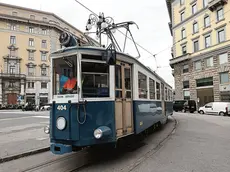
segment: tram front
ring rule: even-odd
[[[114,108],[114,99],[110,93],[113,91],[113,86],[109,84],[114,78],[114,68],[106,63],[106,61],[102,60],[102,56],[101,50],[97,51],[94,49],[90,50],[92,55],[89,55],[89,49],[84,50],[84,48],[78,49],[78,47],[66,49],[62,51],[51,54],[51,68],[52,78],[51,76],[52,107],[50,113],[50,126],[45,128],[45,132],[50,134],[51,147],[50,148],[53,154],[62,154],[81,149],[82,147],[100,145],[100,144],[115,143],[116,140]],[[100,58],[101,60],[92,60],[92,58]]]

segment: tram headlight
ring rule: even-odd
[[[64,130],[66,126],[66,121],[64,117],[59,117],[56,122],[56,127],[60,130]]]
[[[50,130],[49,126],[45,126],[44,128],[44,132],[47,134],[51,133],[50,132]]]
[[[100,139],[103,135],[103,131],[100,129],[96,129],[94,132],[94,136],[96,139]]]

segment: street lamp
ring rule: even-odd
[[[104,17],[104,13],[99,13],[99,16],[98,16],[95,14],[91,14],[90,13],[89,18],[86,25],[86,31],[88,31],[92,29],[94,25],[95,27],[96,25],[96,34],[98,38],[99,36],[100,47],[101,45],[101,31],[108,27],[112,25],[114,25],[114,19],[111,17]],[[114,34],[114,29],[113,32]]]

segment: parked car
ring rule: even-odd
[[[191,114],[192,113],[196,111],[196,101],[194,100],[176,100],[173,105],[173,110],[177,112],[178,111],[182,111],[187,112],[188,110]]]
[[[46,111],[50,110],[51,106],[48,104],[44,104],[46,105],[41,106],[40,110],[43,111],[48,110]]]
[[[194,100],[189,100],[185,102],[184,105],[184,112],[190,111],[188,112],[193,113],[197,110],[196,105],[196,101]]]
[[[230,115],[230,102],[211,102],[202,107],[200,107],[198,112],[201,114],[204,114],[219,115],[221,116]]]

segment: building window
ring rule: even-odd
[[[157,100],[160,100],[160,83],[156,82],[156,88],[157,96]]]
[[[34,46],[34,39],[33,38],[29,38],[29,46],[32,47]]]
[[[29,52],[31,51],[28,52],[29,56],[29,60],[34,60],[34,52]]]
[[[46,61],[47,59],[46,53],[43,53],[42,51],[41,56],[41,61]]]
[[[187,53],[187,47],[188,46],[184,45],[182,47],[182,55],[188,54]]]
[[[16,42],[16,36],[10,36],[10,44],[14,44],[15,46]]]
[[[189,71],[189,65],[184,65],[183,68],[183,73],[188,73]]]
[[[41,68],[41,76],[47,76],[47,68]]]
[[[47,18],[45,17],[43,17],[43,22],[47,22]]]
[[[217,31],[218,37],[218,43],[224,42],[225,40],[225,29],[220,29],[222,30]]]
[[[194,53],[195,52],[199,51],[199,41],[197,40],[193,42],[194,49]]]
[[[205,16],[204,19],[204,26],[205,28],[210,26],[210,17],[209,16]]]
[[[12,30],[16,30],[16,25],[12,24],[11,23],[10,29]]]
[[[34,82],[28,82],[28,88],[34,88]]]
[[[147,96],[147,79],[146,75],[145,75],[140,72],[138,72],[138,82],[139,94],[139,98],[145,98],[146,100]]]
[[[43,82],[41,82],[41,89],[47,89],[47,83]]]
[[[209,86],[213,86],[213,78],[211,77],[207,78],[197,79],[196,82],[196,86],[199,87]]]
[[[223,8],[219,8],[221,9],[217,10],[217,21],[219,21],[224,19],[224,15]]]
[[[194,62],[195,71],[196,70],[201,70],[201,61],[198,61]]]
[[[35,20],[35,16],[34,15],[30,15],[30,19]]]
[[[194,23],[193,24],[193,32],[194,34],[198,32],[198,23],[196,22]]]
[[[10,66],[10,74],[15,74],[16,70],[15,72],[16,69],[15,66]]]
[[[190,100],[190,91],[188,90],[184,90],[184,100]]]
[[[197,11],[197,4],[193,4],[195,5],[192,5],[192,14],[195,14]]]
[[[28,67],[28,75],[30,76],[34,76],[34,67]]]
[[[205,37],[205,48],[207,48],[211,46],[211,37],[212,36],[208,35],[206,36]]]
[[[34,33],[34,28],[33,27],[29,27],[29,33]]]
[[[228,54],[226,53],[222,54],[220,54],[219,57],[219,62],[220,66],[222,64],[228,63]]]
[[[210,67],[214,66],[213,63],[213,57],[208,57],[210,58],[206,58],[205,61],[205,65],[206,67]]]
[[[42,40],[42,43],[41,47],[43,48],[47,48],[47,44],[46,40]]]
[[[203,5],[205,8],[208,4],[208,0],[203,0]]]
[[[180,5],[184,5],[185,1],[186,0],[180,0]]]
[[[42,33],[43,35],[47,35],[47,30],[46,29],[42,29]]]
[[[185,17],[185,12],[181,12],[181,21],[184,21]]]
[[[184,28],[181,30],[181,35],[182,39],[185,39],[186,37],[186,32]]]
[[[150,99],[155,99],[155,81],[150,78],[149,79],[149,89],[150,95]]]
[[[185,89],[189,88],[189,81],[183,81],[183,88]]]
[[[10,51],[10,55],[11,57],[15,57],[16,56],[16,52],[15,49],[11,49]]]
[[[229,72],[223,72],[225,73],[220,73],[220,84],[230,83],[229,82]]]
[[[12,12],[13,17],[14,16],[17,16],[17,12]]]

